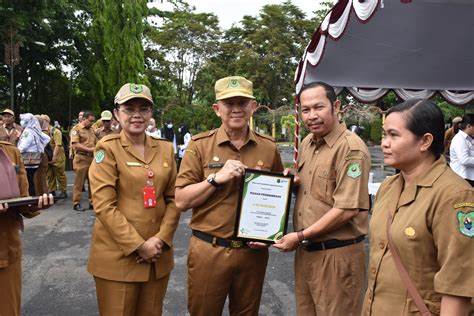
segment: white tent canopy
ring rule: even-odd
[[[297,94],[304,84],[315,81],[324,81],[337,88],[338,93],[345,87],[354,96],[364,102],[373,102],[382,97],[392,88],[401,99],[416,98],[428,98],[439,92],[450,104],[463,105],[474,100],[474,0],[339,0],[313,35],[298,66],[295,77]]]

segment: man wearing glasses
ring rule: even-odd
[[[73,210],[78,211],[85,211],[86,209],[82,207],[80,203],[82,192],[86,178],[88,178],[88,173],[90,165],[92,162],[94,149],[97,142],[97,139],[92,128],[91,128],[95,120],[95,116],[92,112],[86,111],[83,115],[83,120],[72,129],[71,134],[71,143],[75,153],[73,161],[73,167],[76,174],[73,191]],[[89,181],[88,182],[89,209],[93,209],[90,186]]]
[[[221,126],[217,129],[196,135],[191,140],[184,154],[176,184],[176,206],[183,211],[194,209],[190,225],[193,231],[188,254],[188,310],[191,315],[221,315],[227,295],[229,299],[230,315],[257,315],[259,308],[268,257],[268,249],[264,244],[253,242],[246,243],[233,239],[240,180],[246,168],[260,169],[270,171],[283,171],[283,166],[275,142],[271,137],[256,133],[249,128],[249,120],[256,108],[251,82],[242,77],[233,76],[218,80],[215,85],[216,101],[212,108],[222,122]]]

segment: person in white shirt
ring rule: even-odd
[[[468,181],[474,187],[474,141],[472,137],[474,137],[474,114],[466,114],[462,119],[459,132],[452,139],[450,147],[450,167],[459,175]]]
[[[156,123],[154,118],[151,118],[147,127],[145,131],[147,135],[157,138],[161,138],[161,132],[160,130],[156,128]]]

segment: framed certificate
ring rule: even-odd
[[[282,237],[286,234],[291,200],[291,195],[293,184],[293,175],[284,176],[282,173],[271,172],[252,169],[246,169],[245,173],[241,180],[234,235],[238,239],[268,243],[273,243]]]

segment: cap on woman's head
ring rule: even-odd
[[[116,95],[114,100],[114,104],[119,105],[123,104],[132,99],[138,98],[145,99],[150,105],[154,105],[151,93],[149,88],[143,84],[127,83],[121,87]]]

